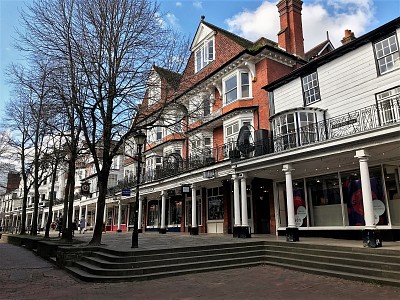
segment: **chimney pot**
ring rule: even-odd
[[[341,41],[343,45],[344,45],[356,39],[356,38],[354,34],[351,30],[347,29],[346,29],[344,34],[344,38]]]

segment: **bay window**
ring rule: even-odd
[[[318,123],[318,119],[322,120],[322,112],[319,114],[313,110],[303,110],[299,111],[288,112],[284,114],[276,116],[272,121],[274,141],[274,147],[275,151],[281,151],[309,144],[318,141]]]
[[[249,72],[238,71],[223,81],[224,99],[224,104],[228,104],[238,99],[251,97],[250,88]]]

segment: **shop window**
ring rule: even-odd
[[[319,86],[317,74],[317,72],[313,72],[313,73],[306,76],[302,78],[303,93],[305,105],[309,105],[316,102],[321,100]]]
[[[182,216],[182,201],[180,200],[169,199],[169,220],[168,224],[171,225],[179,225],[181,224]]]
[[[339,181],[338,174],[329,175],[307,178],[306,181],[308,196],[308,202],[310,206],[311,224],[313,226],[339,226],[343,225],[342,210]]]
[[[360,174],[359,174],[358,170],[353,172],[349,172],[341,174],[342,184],[342,191],[345,205],[347,203],[348,221],[350,226],[365,226],[364,213],[362,191]],[[387,210],[386,208],[383,190],[382,176],[381,169],[379,167],[369,169],[372,198],[374,203],[375,225],[387,225]]]
[[[398,167],[394,166],[386,165],[384,168],[384,178],[385,180],[387,197],[389,205],[391,217],[391,221],[392,225],[400,226],[400,182],[399,177],[400,171]]]
[[[147,218],[147,226],[151,226],[158,227],[159,225],[159,216],[160,218],[159,211],[159,205],[157,200],[153,201],[149,201],[148,205]]]
[[[303,180],[293,180],[292,185],[293,183],[293,196],[294,206],[295,216],[296,226],[299,227],[307,227],[307,216],[305,198],[304,188],[304,184]]]
[[[394,34],[374,44],[375,53],[376,57],[376,61],[380,76],[400,67],[400,60],[398,43],[395,32]]]
[[[207,190],[208,210],[208,220],[223,220],[224,218],[224,213],[222,188],[221,187],[218,187],[210,189]]]

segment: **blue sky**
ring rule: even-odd
[[[254,41],[262,36],[277,41],[276,34],[279,30],[278,12],[276,6],[277,1],[271,0],[249,0],[245,1],[233,0],[158,0],[161,10],[165,13],[164,20],[182,32],[193,37],[203,14],[208,22]],[[357,37],[391,20],[400,16],[400,0],[303,0],[303,28],[306,50],[326,39],[326,31],[329,31],[329,37],[336,47],[340,46],[340,41],[343,36],[345,29],[351,29]],[[10,99],[10,91],[5,78],[5,68],[12,62],[19,62],[23,61],[20,54],[13,49],[12,44],[15,34],[14,29],[19,23],[19,14],[18,9],[24,7],[24,3],[28,3],[32,1],[14,0],[0,0],[0,114],[4,112],[5,103]]]

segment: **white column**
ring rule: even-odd
[[[107,211],[107,205],[105,204],[103,216],[103,223],[107,224],[106,223]]]
[[[233,174],[232,177],[234,185],[234,226],[236,227],[241,225],[240,214],[240,197],[239,182],[239,178],[237,174]]]
[[[95,213],[94,222],[96,222],[97,217],[97,213],[98,205],[96,201],[95,209]],[[92,225],[93,227],[93,224]]]
[[[140,195],[139,197],[139,202],[138,219],[138,230],[142,229],[142,222],[141,224],[142,218],[142,211],[143,203],[143,199]]]
[[[44,209],[42,213],[41,228],[44,228],[45,220],[45,212]]]
[[[122,208],[121,201],[118,201],[118,212],[117,227],[117,231],[120,232],[121,230],[121,220]]]
[[[73,205],[72,211],[73,209],[72,216],[72,222],[76,221],[75,220],[75,208]]]
[[[241,178],[241,203],[242,225],[243,227],[247,227],[249,226],[248,221],[247,199],[247,193],[246,176],[244,173]]]
[[[355,157],[359,159],[360,170],[363,202],[364,211],[365,227],[367,229],[375,229],[375,220],[373,206],[373,202],[371,189],[369,172],[368,165],[368,160],[369,154],[364,150],[357,150]]]
[[[82,207],[80,204],[79,209],[79,221],[81,219],[82,215]]]
[[[197,209],[196,192],[196,185],[194,184],[192,184],[192,225],[191,223],[192,228],[198,227],[197,226]]]
[[[165,229],[166,228],[165,224],[166,210],[166,195],[165,191],[162,191],[161,194],[162,198],[161,209],[161,229]]]
[[[287,205],[288,223],[288,227],[296,228],[295,218],[294,203],[293,195],[292,176],[291,172],[294,170],[291,165],[292,164],[284,164],[283,167],[282,171],[285,172],[286,186]]]
[[[83,229],[87,230],[88,218],[88,205],[86,205],[85,208],[85,228]]]
[[[55,211],[53,211],[52,214],[52,222],[56,221],[55,220]]]

